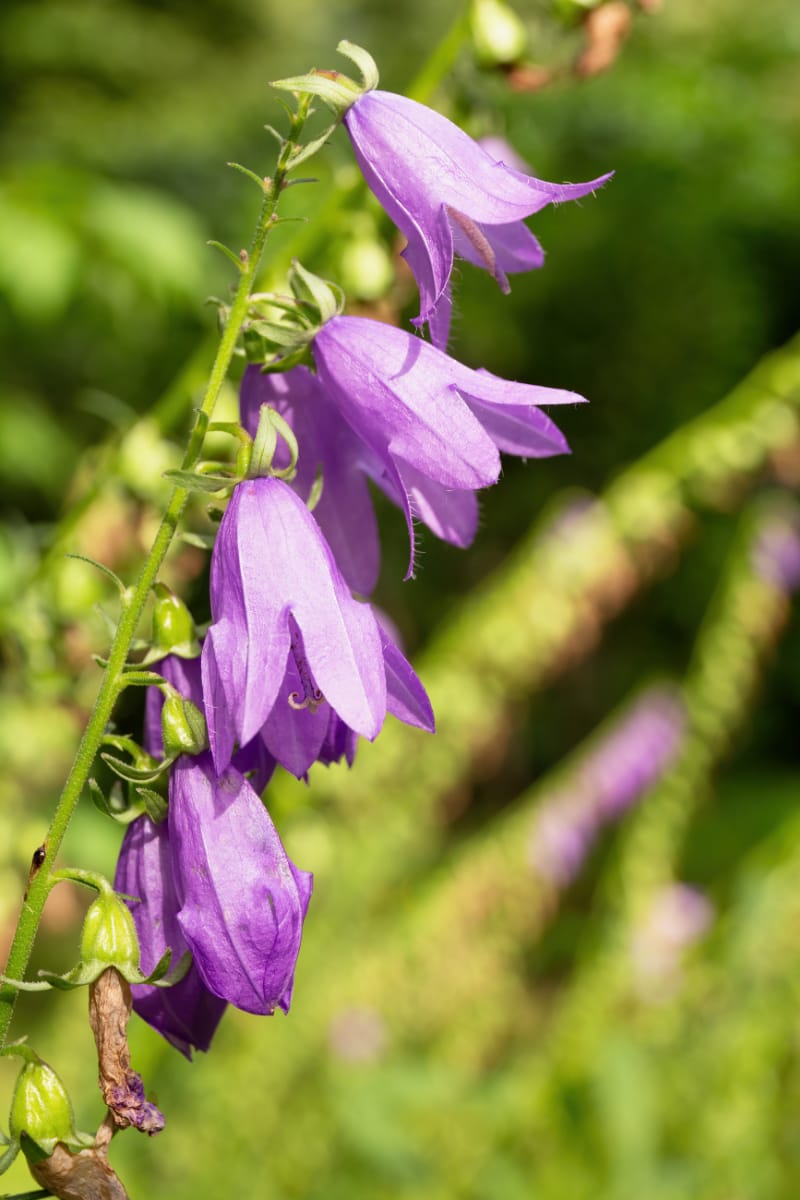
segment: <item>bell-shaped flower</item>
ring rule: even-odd
[[[174,962],[190,949],[178,921],[178,902],[167,821],[156,826],[146,815],[129,824],[120,852],[115,875],[115,889],[128,897],[139,940],[141,966],[144,971],[151,971],[170,948]],[[227,1003],[208,989],[194,962],[182,979],[168,988],[133,984],[132,989],[134,1011],[189,1059],[194,1048],[207,1052]]]
[[[320,761],[327,765],[345,758],[351,766],[355,755],[358,736],[318,693],[308,690],[308,682],[312,675],[307,661],[302,635],[291,617],[291,647],[286,672],[274,706],[255,740],[263,743],[268,754],[298,778],[304,777],[314,762]],[[410,665],[378,621],[386,683],[386,711],[408,724],[433,733],[434,719],[427,693]],[[235,755],[234,762],[238,767],[243,751]]]
[[[313,882],[311,875],[296,868],[289,859],[265,807],[244,777],[231,766],[218,777],[209,753],[192,758],[184,756],[177,760],[170,777],[169,832],[174,873],[179,903],[178,922],[191,949],[196,967],[209,991],[249,1013],[270,1014],[278,1007],[289,1012],[296,963]]]
[[[471,369],[404,330],[360,317],[335,316],[324,324],[314,338],[312,349],[321,385],[364,446],[363,462],[371,475],[405,513],[411,539],[413,569],[413,515],[423,520],[437,535],[462,547],[471,543],[477,524],[476,489],[496,483],[500,470],[500,451],[524,457],[546,457],[568,452],[567,440],[539,406],[580,402],[583,398],[571,391],[507,381],[488,372]]]
[[[414,100],[379,90],[368,90],[358,97],[345,112],[344,122],[365,181],[408,242],[404,254],[416,278],[420,293],[421,313],[415,324],[429,323],[432,342],[443,349],[447,343],[450,320],[450,281],[455,253],[491,273],[504,291],[509,291],[507,275],[542,266],[542,248],[523,220],[548,205],[585,196],[609,180],[610,173],[581,184],[554,184],[534,178],[497,159],[446,118]]]
[[[368,597],[374,589],[378,579],[380,552],[377,524],[365,472],[372,457],[367,447],[342,418],[317,377],[303,365],[284,373],[262,374],[256,365],[249,365],[243,376],[240,395],[241,424],[252,437],[256,436],[261,406],[266,404],[277,411],[292,428],[300,447],[296,474],[289,486],[304,500],[310,496],[318,471],[322,470],[322,493],[314,509],[314,516],[327,541],[345,580],[355,592]],[[280,441],[273,459],[277,468],[288,466],[288,451]]]
[[[312,514],[284,481],[264,477],[244,481],[236,487],[218,531],[211,567],[211,604],[213,621],[205,640],[202,658],[203,691],[212,753],[219,773],[229,765],[237,743],[244,748],[264,730],[268,749],[298,773],[291,739],[295,739],[300,757],[307,759],[312,746],[322,747],[331,715],[319,712],[324,701],[354,733],[373,740],[381,730],[387,711],[394,711],[394,660],[399,651],[386,647],[371,607],[354,599]],[[402,655],[404,687],[417,695],[417,723],[430,728],[433,719],[424,691]]]

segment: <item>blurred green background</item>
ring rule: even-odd
[[[421,96],[476,135],[505,135],[541,178],[578,181],[615,168],[615,180],[592,199],[540,213],[531,224],[548,250],[545,269],[515,279],[509,298],[467,265],[459,272],[453,353],[502,375],[579,390],[592,405],[560,413],[573,457],[505,467],[502,484],[483,495],[481,532],[468,554],[424,536],[418,579],[402,584],[407,543],[398,513],[383,505],[384,567],[377,599],[398,623],[434,701],[440,729],[434,740],[393,725],[347,769],[313,772],[310,788],[279,778],[266,797],[294,860],[317,875],[290,1018],[260,1020],[229,1011],[210,1054],[188,1064],[135,1019],[133,1058],[167,1113],[168,1129],[151,1143],[127,1133],[111,1151],[132,1196],[438,1200],[793,1198],[800,1188],[800,828],[796,723],[800,698],[800,628],[788,602],[800,533],[792,494],[800,478],[800,315],[800,11],[795,0],[672,0],[630,8],[630,33],[612,67],[593,78],[575,74],[592,6],[567,0],[516,0],[525,63],[552,71],[550,87],[521,91],[524,73],[479,57],[465,4],[442,0],[378,3],[7,0],[0,16],[2,180],[0,184],[0,463],[5,491],[0,546],[0,752],[0,939],[9,938],[25,875],[98,685],[90,654],[108,643],[98,604],[113,618],[114,602],[102,577],[64,552],[92,554],[129,578],[149,541],[165,483],[213,354],[215,314],[203,298],[227,295],[231,270],[206,239],[244,244],[256,213],[256,192],[226,161],[269,173],[274,158],[262,124],[282,119],[266,81],[317,66],[347,68],[334,52],[340,37],[367,46],[379,62],[383,87]],[[392,228],[360,187],[341,132],[312,165],[320,183],[290,192],[286,210],[312,219],[277,231],[271,263],[275,281],[293,256],[345,283],[358,311],[413,316],[415,299]],[[73,994],[23,1000],[15,1024],[66,1079],[85,1129],[101,1119],[84,996]],[[686,713],[677,748],[663,764],[637,732],[601,762],[596,751],[655,679]],[[52,895],[34,965],[62,969],[74,962],[82,901],[62,887]],[[64,849],[70,863],[111,871],[122,832],[85,801]],[[205,555],[183,545],[166,572],[204,617]],[[623,820],[609,820],[624,771],[642,776]],[[577,830],[582,869],[558,875],[559,850]],[[135,698],[121,707],[120,728],[137,732]],[[3,1184],[23,1191],[27,1172],[18,1163]],[[15,1069],[1,1063],[0,1082],[8,1093]]]

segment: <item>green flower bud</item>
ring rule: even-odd
[[[140,949],[134,921],[130,911],[124,901],[110,889],[100,893],[87,912],[84,922],[81,938],[81,959],[84,964],[99,963],[117,967],[125,977],[130,972],[135,975],[139,973]]]
[[[76,1137],[72,1107],[69,1097],[59,1078],[49,1065],[39,1060],[25,1063],[16,1083],[10,1111],[10,1134],[18,1142],[24,1132],[37,1144],[51,1150],[57,1142],[73,1143]]]
[[[523,24],[513,9],[501,0],[474,0],[471,13],[471,29],[474,48],[478,61],[485,66],[494,66],[518,62],[524,54],[527,46],[527,34]]]
[[[200,655],[201,649],[193,619],[186,605],[164,584],[156,583],[153,588],[156,598],[153,615],[153,645],[164,656],[171,653],[184,658],[194,658]]]
[[[203,752],[208,746],[206,722],[200,709],[191,701],[167,685],[163,690],[165,697],[161,715],[162,735],[165,758],[172,759],[181,754],[197,755]]]

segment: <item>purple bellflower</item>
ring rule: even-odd
[[[610,178],[609,173],[587,183],[558,185],[539,180],[497,160],[452,122],[420,103],[395,94],[375,90],[363,92],[348,108],[343,119],[366,183],[408,241],[404,254],[417,280],[422,310],[415,324],[429,323],[432,343],[443,349],[447,344],[451,312],[450,280],[455,254],[490,272],[504,292],[509,290],[507,275],[542,266],[543,249],[522,220],[550,204],[576,199],[596,190]]]
[[[115,890],[136,899],[130,905],[140,943],[140,965],[144,973],[152,971],[168,947],[172,950],[173,964],[190,948],[178,922],[178,900],[167,823],[155,825],[146,815],[129,825],[122,844],[115,874]],[[206,1052],[226,1007],[226,1001],[208,990],[194,962],[183,979],[169,988],[132,984],[133,1006],[137,1014],[187,1057],[191,1058],[193,1047]]]
[[[530,862],[536,872],[556,886],[564,887],[576,877],[600,831],[605,825],[616,820],[641,800],[674,762],[681,748],[685,723],[685,713],[677,690],[665,685],[654,685],[640,696],[618,722],[587,751],[576,770],[551,794],[547,795],[536,813],[529,850]]]
[[[370,606],[354,599],[312,514],[286,483],[272,477],[242,481],[235,489],[218,532],[211,567],[211,604],[213,621],[203,646],[202,665],[204,704],[212,753],[217,771],[222,773],[231,761],[236,743],[245,748],[258,735],[272,754],[295,774],[302,775],[325,747],[326,752],[344,736],[337,727],[330,731],[333,714],[350,730],[372,740],[378,735],[388,710],[407,722],[432,731],[434,717],[425,691],[405,658],[382,630]]]
[[[500,451],[523,457],[546,457],[569,452],[566,439],[539,406],[582,402],[584,398],[571,391],[507,381],[483,370],[470,369],[436,348],[395,327],[359,317],[335,316],[324,324],[314,338],[312,350],[322,388],[363,445],[360,462],[405,514],[411,541],[411,576],[414,556],[413,515],[420,517],[436,535],[459,546],[469,545],[475,534],[478,514],[475,490],[496,483],[500,472]]]
[[[169,833],[179,909],[177,919],[207,990],[247,1012],[270,1015],[279,1007],[287,1013],[291,1002],[296,962],[313,883],[312,875],[298,869],[289,859],[263,803],[243,776],[231,766],[218,777],[209,753],[194,757],[180,756],[170,775]]]

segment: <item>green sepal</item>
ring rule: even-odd
[[[336,45],[337,52],[351,60],[358,68],[362,76],[363,86],[362,91],[371,91],[377,89],[379,82],[379,73],[376,62],[367,51],[358,45],[343,39]]]
[[[166,819],[168,812],[168,804],[164,797],[155,790],[145,787],[137,787],[133,790],[141,800],[143,809],[154,824],[160,824]]]
[[[240,481],[229,476],[213,475],[205,475],[195,472],[176,469],[172,469],[164,472],[164,477],[169,479],[185,490],[209,493],[216,493],[231,489]]]
[[[15,1160],[19,1152],[20,1148],[18,1142],[8,1138],[0,1130],[0,1142],[6,1146],[6,1149],[0,1157],[0,1175],[4,1174],[10,1167]]]
[[[317,310],[322,324],[343,311],[345,298],[340,288],[305,269],[298,260],[294,258],[289,274],[289,281],[293,292],[299,300],[309,299]]]
[[[282,80],[272,81],[269,85],[279,90],[288,91],[299,96],[317,96],[332,109],[337,116],[343,115],[361,95],[363,90],[352,80],[337,72],[326,74],[313,71],[303,76],[288,77]]]
[[[113,755],[102,751],[100,756],[113,772],[126,781],[134,784],[139,783],[146,784],[155,782],[167,772],[173,761],[174,757],[164,759],[158,762],[155,767],[147,769],[134,767]]]

